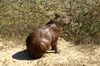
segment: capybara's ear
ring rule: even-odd
[[[55,19],[56,19],[61,16],[57,14],[55,14]]]

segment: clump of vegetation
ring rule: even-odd
[[[75,3],[74,1],[73,4],[73,6],[75,6],[73,9],[72,7],[72,12],[74,21],[72,22],[74,22],[73,27],[74,28],[70,27],[66,29],[66,27],[64,27],[64,30],[62,36],[63,37],[67,40],[71,40],[77,44],[85,44],[89,43],[90,45],[90,43],[99,44],[100,42],[100,36],[99,38],[100,34],[100,9],[99,5],[100,7],[100,2],[99,1],[95,2],[95,4],[92,3],[92,4],[85,1],[84,4],[81,0],[81,2],[78,1],[77,3],[81,3],[79,4],[81,5],[77,6],[74,5]],[[81,9],[80,10],[78,9],[77,8],[77,7]],[[65,34],[67,35],[64,35]]]
[[[67,15],[69,14],[73,15],[73,27],[71,26],[65,26],[63,29],[63,31],[61,37],[66,38],[64,39],[72,41],[78,44],[84,43],[84,44],[88,43],[92,43],[99,44],[100,42],[100,9],[100,1],[98,0],[95,1],[91,0],[89,1],[85,0],[81,1],[77,0],[46,0],[48,1],[42,0],[17,0],[19,1],[14,0],[6,1],[7,0],[2,0],[0,3],[0,36],[3,38],[10,39],[14,38],[19,39],[25,39],[32,31],[38,27],[45,25],[50,19],[52,19],[55,13]],[[49,19],[48,17],[49,15]]]

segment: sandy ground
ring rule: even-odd
[[[100,45],[89,44],[87,45],[76,45],[69,43],[71,42],[66,42],[63,38],[59,38],[58,45],[58,49],[62,52],[57,54],[53,53],[55,51],[48,51],[42,58],[38,59],[33,59],[31,58],[26,50],[26,48],[25,43],[19,44],[18,43],[16,47],[15,45],[16,45],[15,43],[11,41],[7,41],[0,39],[0,66],[100,66]]]

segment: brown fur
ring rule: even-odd
[[[57,42],[59,35],[60,37],[62,27],[65,25],[67,25],[71,23],[71,18],[68,16],[61,16],[56,14],[54,19],[50,21],[44,26],[34,30],[28,37],[26,40],[26,43],[27,49],[31,57],[35,58],[39,58],[39,57],[43,56],[43,54],[47,52],[47,51],[50,47],[51,45],[52,47],[52,49],[55,50],[56,53],[58,53],[57,46]]]

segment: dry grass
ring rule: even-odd
[[[52,19],[55,13],[67,15],[70,13],[73,15],[73,28],[70,26],[65,26],[63,29],[63,31],[61,37],[62,37],[67,40],[70,40],[77,44],[90,43],[99,44],[100,42],[100,37],[98,37],[100,34],[100,30],[99,32],[100,26],[100,17],[99,19],[100,11],[100,2],[96,0],[97,1],[91,0],[88,1],[84,0],[83,1],[77,0],[70,1],[66,0],[29,0],[23,1],[25,0],[20,0],[16,1],[12,0],[8,1],[4,0],[0,3],[0,35],[1,35],[0,37],[9,40],[17,40],[15,39],[21,40],[25,39],[33,30],[39,27],[44,25],[51,19]],[[46,17],[47,16],[51,17],[50,18],[50,19]]]

